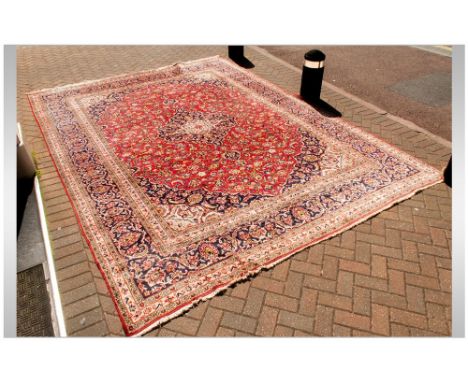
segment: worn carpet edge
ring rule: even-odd
[[[385,210],[413,196],[418,192],[437,184],[442,183],[444,179],[440,170],[409,154],[373,133],[363,130],[352,123],[342,119],[340,122],[363,135],[368,135],[387,145],[392,147],[439,173],[439,178],[417,187],[402,196],[393,199],[384,205],[375,210],[371,211],[323,236],[304,244],[285,254],[281,255],[267,263],[261,265],[250,271],[244,276],[219,285],[201,295],[195,297],[181,306],[156,318],[151,322],[137,329],[130,331],[120,311],[118,304],[106,275],[100,264],[89,239],[84,229],[78,212],[55,161],[41,125],[34,111],[31,96],[46,90],[51,90],[94,82],[98,82],[129,75],[150,72],[177,65],[177,63],[159,68],[140,71],[94,80],[89,80],[78,83],[39,90],[27,93],[30,109],[39,128],[55,169],[76,217],[82,236],[85,240],[92,254],[95,263],[101,274],[108,289],[125,334],[132,337],[140,336],[167,322],[189,310],[197,304],[210,299],[231,286],[258,274],[263,270],[270,269],[298,252],[315,244],[333,237],[367,220]],[[297,98],[294,94],[283,89],[277,85],[269,82],[261,77],[242,68],[238,68],[245,72],[249,75],[280,90],[290,97]],[[230,61],[218,55],[186,62],[193,62],[207,60],[216,57],[234,66]],[[299,100],[310,107],[305,101]]]
[[[45,92],[52,92],[61,91],[72,88],[83,86],[83,85],[96,84],[112,80],[117,80],[125,78],[129,76],[139,76],[147,74],[151,74],[155,72],[167,69],[178,65],[195,63],[213,59],[213,58],[217,58],[226,61],[230,61],[225,58],[219,55],[212,55],[214,56],[204,57],[192,60],[182,62],[180,61],[176,61],[166,65],[155,68],[145,69],[127,72],[122,73],[118,74],[109,75],[95,79],[87,79],[82,81],[71,83],[69,83],[33,90],[26,93],[27,97],[34,95]]]

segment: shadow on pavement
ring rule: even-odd
[[[17,238],[20,232],[20,228],[22,224],[24,214],[29,195],[30,195],[33,189],[34,183],[34,178],[22,178],[17,180]]]
[[[311,106],[315,109],[322,115],[329,118],[338,118],[342,116],[342,114],[336,109],[323,100],[313,101],[309,101],[301,97],[300,97],[302,100]]]
[[[244,46],[228,46],[228,57],[238,65],[244,68],[249,69],[254,68],[255,66],[250,60],[245,57],[244,52]]]
[[[249,69],[254,68],[255,66],[251,61],[244,56],[240,57],[230,57],[236,64],[244,68]]]

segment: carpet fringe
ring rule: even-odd
[[[255,269],[250,271],[243,277],[222,285],[217,289],[197,300],[192,302],[169,315],[151,324],[137,333],[132,334],[131,337],[137,337],[141,336],[171,320],[181,315],[195,306],[212,298],[235,284],[243,282],[252,277],[260,273],[261,271],[270,269],[282,262],[288,259],[302,250],[329,239],[338,235],[376,216],[382,212],[412,197],[417,193],[422,191],[437,184],[443,183],[443,177],[442,177],[424,186],[417,188],[404,196],[392,201],[383,207],[377,213],[370,213],[355,221],[343,226],[336,231],[330,234],[303,245],[284,255],[272,262],[265,265],[262,265]]]

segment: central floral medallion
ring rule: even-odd
[[[204,77],[182,82],[175,80],[153,87],[149,87],[118,97],[118,101],[110,102],[100,114],[99,123],[104,127],[103,131],[111,143],[115,142],[114,149],[117,155],[135,171],[135,175],[153,184],[164,185],[175,191],[200,191],[233,195],[274,196],[281,192],[291,174],[304,147],[303,138],[297,126],[256,100],[246,96],[226,82],[210,78],[207,73]]]
[[[229,130],[235,123],[234,117],[220,113],[208,113],[197,111],[178,110],[174,116],[170,120],[167,124],[159,129],[159,136],[167,140],[174,141],[197,141],[221,145],[223,139]]]

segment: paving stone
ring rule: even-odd
[[[299,303],[297,299],[288,297],[283,295],[273,294],[275,293],[267,292],[264,304],[266,305],[284,310],[295,312],[297,311]]]
[[[176,337],[178,333],[164,328],[159,331],[158,336],[163,337]]]
[[[121,322],[118,316],[110,314],[104,313],[105,320],[107,325],[107,327],[111,335],[122,336],[124,335],[124,333]]]
[[[444,306],[436,304],[431,303],[427,303],[428,319],[428,329],[433,332],[449,335],[450,331],[447,323],[447,319],[445,315],[445,310]]]
[[[299,308],[298,313],[302,314],[303,315],[312,316],[312,318],[315,314],[318,296],[318,291],[312,289],[306,288],[304,288],[299,302]]]
[[[68,256],[61,258],[56,261],[55,266],[57,271],[71,266],[76,265],[83,262],[88,261],[88,260],[85,254],[81,251]]]
[[[372,304],[372,312],[371,327],[371,331],[386,336],[390,335],[389,308],[385,306],[376,304]]]
[[[403,296],[376,290],[373,290],[371,293],[372,302],[375,303],[391,307],[395,307],[401,309],[405,309],[407,305],[407,299]]]
[[[401,295],[405,295],[406,292],[405,287],[405,280],[404,273],[400,271],[390,269],[388,272],[389,276],[389,285],[388,289],[390,293],[400,294]]]
[[[53,241],[63,237],[68,236],[72,234],[79,233],[79,229],[77,225],[73,225],[71,226],[65,227],[62,229],[61,227],[50,232],[49,233],[50,237]]]
[[[109,334],[110,334],[107,327],[106,322],[102,320],[91,326],[79,331],[74,332],[72,336],[85,337],[96,337],[105,336]]]
[[[350,337],[352,334],[352,330],[349,328],[339,325],[334,324],[332,330],[333,336],[336,337]]]
[[[72,318],[77,316],[83,312],[86,312],[93,309],[98,307],[100,305],[98,297],[96,294],[84,298],[72,303],[64,307],[64,314],[66,319]]]
[[[97,292],[96,287],[94,282],[90,282],[86,284],[71,290],[65,293],[61,294],[61,300],[63,305],[65,306],[72,303],[85,298],[96,294]]]
[[[398,324],[392,323],[391,326],[391,335],[395,337],[408,337],[411,335],[410,328],[406,326]]]
[[[355,285],[371,289],[381,290],[385,291],[388,290],[388,285],[387,281],[379,278],[361,275],[360,274],[356,274],[354,279],[355,281]]]
[[[438,291],[430,289],[425,289],[424,291],[425,301],[443,305],[450,306],[451,306],[451,297],[450,293],[447,293],[442,291]]]
[[[86,272],[62,281],[59,284],[59,288],[61,293],[65,293],[71,290],[75,289],[93,281],[93,278],[91,272]]]
[[[427,320],[426,316],[420,314],[409,312],[394,308],[390,308],[390,318],[392,322],[400,323],[412,327],[416,327],[424,330],[427,326]]]
[[[80,232],[73,234],[63,237],[57,239],[53,241],[54,247],[55,250],[81,241],[82,237],[80,233],[78,233]]]
[[[291,337],[293,336],[295,331],[291,328],[280,325],[277,325],[275,329],[274,336],[277,337]]]
[[[99,297],[100,303],[105,313],[114,314],[114,315],[117,314],[114,303],[111,297],[107,295],[99,295]]]
[[[293,259],[291,262],[291,268],[290,266],[291,271],[318,276],[320,275],[322,270],[321,266],[307,262],[299,261]]]
[[[219,325],[223,314],[222,310],[211,308],[213,307],[208,307],[204,317],[200,325],[198,332],[198,336],[214,336],[217,331]]]
[[[410,285],[406,285],[406,291],[407,309],[418,313],[425,314],[426,312],[426,307],[424,295],[424,291],[422,288],[416,287]]]
[[[242,299],[223,295],[221,296],[217,296],[211,300],[210,301],[209,303],[211,307],[223,309],[230,311],[239,313],[243,311],[242,310],[244,306],[245,301]]]
[[[273,336],[274,332],[276,326],[278,314],[278,310],[267,306],[263,306],[258,321],[257,329],[256,330],[256,334],[260,336]]]
[[[331,336],[333,333],[333,322],[334,310],[328,306],[318,305],[316,310],[314,330],[314,334],[320,336]]]
[[[408,273],[407,275],[406,273],[406,283],[410,285],[426,288],[439,290],[439,280],[435,278],[430,277],[421,275],[416,275]]]
[[[168,322],[165,326],[165,328],[180,333],[191,336],[195,335],[198,329],[199,321],[185,316],[180,316]]]
[[[284,287],[283,283],[275,280],[267,279],[263,277],[256,277],[252,282],[252,286],[256,288],[277,293],[282,293]]]
[[[354,291],[352,302],[352,312],[363,315],[370,315],[371,311],[371,291],[365,288],[355,286]]]
[[[90,270],[87,259],[77,264],[58,270],[57,271],[57,279],[60,281],[67,280],[65,279],[71,278],[82,273],[86,273]]]
[[[396,259],[388,259],[387,262],[388,267],[391,269],[412,273],[419,274],[421,270],[420,267],[419,263],[415,262],[408,261]]]
[[[281,310],[278,317],[278,322],[282,325],[301,330],[308,332],[311,332],[313,329],[313,318],[298,314]]]
[[[221,325],[229,328],[234,329],[240,330],[249,333],[254,333],[256,328],[257,321],[254,319],[249,317],[236,314],[229,312],[225,312],[221,321]]]
[[[97,308],[79,315],[71,319],[66,322],[67,332],[70,335],[80,330],[82,330],[104,319],[102,309],[99,307]]]
[[[336,287],[336,292],[341,295],[345,295],[349,297],[353,296],[353,294],[354,274],[350,272],[340,271],[339,273],[337,282]]]
[[[370,275],[371,272],[369,264],[357,262],[358,261],[353,261],[342,259],[340,259],[339,266],[340,270],[344,270],[353,273],[358,273],[366,275]]]
[[[283,292],[286,296],[298,298],[300,297],[302,289],[304,277],[304,275],[290,270],[287,280],[284,285],[284,292]]]
[[[385,257],[392,258],[400,258],[402,257],[402,253],[401,249],[397,248],[381,246],[382,245],[373,245],[375,244],[371,245],[371,250],[372,254],[380,255]]]
[[[81,241],[74,243],[61,248],[57,249],[53,251],[54,258],[59,259],[66,256],[73,254],[79,251],[83,251],[84,249],[83,245]]]
[[[339,310],[335,310],[335,318],[334,316],[335,323],[354,328],[365,330],[370,330],[370,319],[369,317],[353,313],[343,311]]]
[[[231,297],[244,299],[247,297],[248,293],[251,283],[249,282],[242,282],[238,284],[232,289],[231,296]]]
[[[185,316],[195,319],[200,320],[204,315],[208,306],[207,302],[202,302],[197,305],[193,307],[185,313]]]
[[[384,278],[384,279],[388,278],[387,265],[387,258],[382,256],[377,255],[373,255],[371,259],[371,275],[374,277]]]
[[[451,292],[452,286],[451,288],[452,282],[452,272],[449,270],[444,269],[440,268],[438,271],[439,275],[440,287],[442,291],[447,292]]]
[[[260,313],[262,306],[265,294],[265,292],[261,290],[255,288],[251,288],[247,297],[243,311],[243,314],[254,317],[258,317]]]
[[[275,266],[272,270],[272,278],[275,279],[282,281],[286,281],[289,270],[290,265],[291,261],[287,260]]]
[[[225,337],[234,337],[235,335],[235,331],[232,329],[221,327],[219,327],[218,332],[217,330],[216,336]]]
[[[318,304],[339,309],[352,311],[353,299],[349,297],[343,296],[338,295],[334,293],[322,292],[318,292]]]
[[[322,277],[333,280],[336,280],[337,276],[338,268],[338,260],[336,257],[330,256],[324,256],[323,260],[322,273]]]
[[[315,289],[324,291],[335,292],[336,286],[336,282],[332,280],[328,280],[324,278],[320,277],[311,276],[307,275],[308,276],[305,276],[303,285],[307,287]]]

